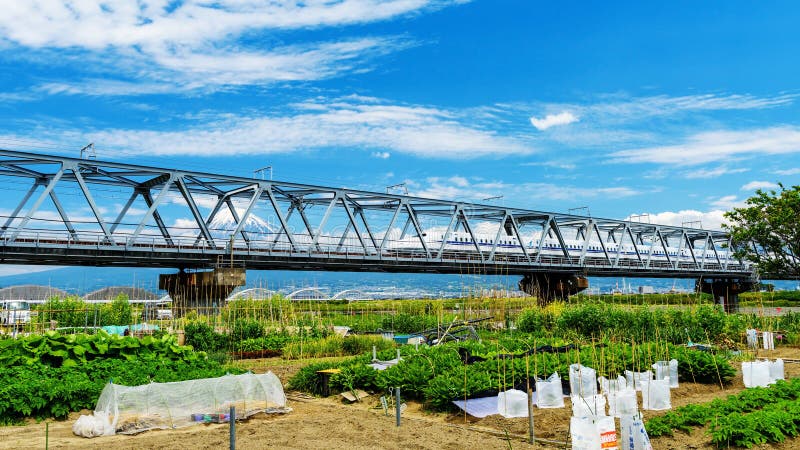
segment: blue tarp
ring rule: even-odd
[[[130,333],[141,332],[146,331],[146,332],[159,330],[159,326],[155,325],[141,324],[136,324],[129,326],[103,326],[102,329],[110,334],[125,335],[125,330],[130,330]]]

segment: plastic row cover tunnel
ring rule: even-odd
[[[235,406],[237,420],[261,412],[287,412],[286,400],[280,380],[272,372],[264,374],[227,375],[219,378],[210,378],[167,383],[154,383],[132,387],[117,385],[108,383],[101,394],[95,409],[95,417],[109,417],[105,434],[133,434],[152,429],[178,428],[203,422],[205,418],[211,417],[220,418],[229,413],[231,406]]]

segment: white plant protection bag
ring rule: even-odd
[[[658,361],[651,366],[654,370],[654,380],[661,380],[669,378],[671,388],[678,388],[678,361],[674,359],[667,361]]]
[[[770,363],[770,378],[771,382],[779,380],[785,380],[784,369],[784,361],[780,358]]]
[[[766,350],[774,350],[774,333],[772,332],[764,331],[763,333],[762,331],[763,345],[763,349]]]
[[[770,361],[756,361],[754,362],[743,362],[742,365],[743,380],[746,388],[757,387],[767,387],[770,383]]]
[[[631,388],[628,388],[613,395],[613,400],[609,394],[609,414],[618,417],[629,416],[638,414],[637,392]],[[612,404],[613,406],[613,412],[612,409]]]
[[[606,399],[604,395],[600,394],[589,397],[571,396],[572,409],[574,417],[584,417],[605,416]]]
[[[560,376],[556,372],[545,380],[537,379],[536,385],[537,405],[540,408],[563,408],[564,404],[563,393]]]
[[[596,395],[598,393],[596,372],[594,369],[577,364],[571,364],[569,370],[570,392],[571,395],[577,395],[583,397],[588,397]]]
[[[641,381],[648,381],[653,380],[653,372],[648,370],[644,372],[633,372],[626,369],[625,374],[628,386],[632,387],[639,392],[641,389]]]
[[[669,378],[661,380],[642,381],[642,410],[671,410],[670,385]]]
[[[499,393],[497,399],[497,410],[499,414],[506,418],[511,418],[528,417],[528,396],[525,392],[514,389]]]
[[[627,415],[620,418],[621,450],[654,450],[648,436],[643,422],[638,415]]]
[[[581,418],[572,416],[570,426],[570,431],[573,450],[614,450],[619,449],[615,424],[614,418],[609,417]]]
[[[627,388],[627,382],[626,377],[620,376],[616,379],[607,379],[604,377],[599,377],[598,381],[600,385],[601,391],[604,394],[613,393],[621,391]]]

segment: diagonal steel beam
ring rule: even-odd
[[[162,236],[169,245],[174,245],[170,233],[163,220],[160,213],[157,208],[158,204],[152,213],[152,216]],[[153,207],[154,203],[152,196],[149,189],[141,192],[142,196],[146,204],[149,208]]]
[[[228,206],[231,210],[234,220],[237,220],[237,225],[230,237],[235,237],[235,236],[240,233],[245,241],[249,242],[247,237],[243,230],[243,228],[252,211],[265,190],[263,186],[257,185],[251,198],[240,220],[235,218],[236,212],[232,204],[228,202]],[[228,197],[227,201],[231,200]]]
[[[555,235],[562,249],[565,259],[566,257],[568,261],[570,257],[569,249],[567,247],[566,241],[563,237],[563,235],[554,217],[551,216],[550,221],[550,229]]]
[[[357,214],[360,217],[363,224],[372,244],[374,249],[378,249],[378,245],[374,235],[367,221],[364,213],[363,208],[359,208]]]
[[[529,253],[527,250],[526,245],[522,237],[518,227],[517,222],[512,212],[509,210],[508,214],[511,225],[512,230],[522,251],[523,254],[528,262],[531,263],[531,258]],[[541,253],[541,246],[537,251]]]
[[[352,226],[361,245],[363,249],[365,254],[369,254],[366,244],[360,231],[356,223],[355,218],[348,204],[349,200],[346,194],[341,198],[342,204],[347,214],[349,222]],[[355,205],[354,208],[358,208]]]
[[[602,250],[603,250],[606,260],[607,261],[610,266],[611,264],[611,259],[607,250],[605,243],[602,238],[600,232],[600,231],[595,221],[593,224],[594,231],[595,231]]]
[[[272,185],[268,185],[265,190],[277,216],[280,222],[281,226],[283,230],[286,234],[291,246],[291,251],[298,251],[298,247],[295,241],[294,237],[290,231],[287,223],[272,191]]]
[[[285,220],[288,222],[291,218],[294,212],[295,208],[294,204],[292,203],[289,207]],[[272,242],[273,247],[278,242],[280,238],[283,233],[283,231],[281,228],[276,234]]]
[[[57,211],[69,233],[72,238],[77,240],[78,236],[74,227],[62,205],[57,196],[55,190],[51,190],[49,195]]]
[[[423,231],[420,226],[416,217],[416,215],[410,205],[405,201],[405,207],[409,216],[410,221],[413,225],[417,233],[419,239],[425,252],[427,258],[430,259],[431,258],[431,254],[423,235]]]
[[[38,179],[32,185],[23,198],[7,219],[5,223],[0,230],[0,237],[2,236],[14,220],[18,218],[19,213],[30,198],[35,192],[38,187],[41,183]]]
[[[137,190],[134,190],[132,194],[129,198],[124,206],[120,211],[113,223],[112,223],[109,231],[113,235],[118,226],[122,223],[122,220],[125,216],[135,200],[138,197],[139,193]]]
[[[99,210],[83,177],[80,172],[80,168],[72,165],[71,169],[88,204],[100,227],[108,243],[114,243],[114,239]]]
[[[492,243],[492,248],[488,257],[486,261],[494,262],[494,259],[498,245],[500,240],[501,234],[504,230],[505,223],[509,216],[508,212],[507,210],[501,222],[498,227],[498,230]]]
[[[309,221],[305,212],[306,205],[302,199],[298,199],[295,206],[308,233],[310,239],[313,239],[314,232]],[[317,251],[321,251],[321,247],[317,244],[315,247]]]
[[[155,219],[163,236],[169,245],[173,245],[172,241],[166,228],[161,220],[160,216],[157,212],[157,207],[163,202],[170,190],[171,185],[174,181],[173,176],[169,176],[168,180],[164,184],[154,202],[148,189],[140,189],[139,191],[149,208],[128,241],[132,244],[135,243],[144,228],[151,218]]]
[[[338,200],[339,195],[338,192],[334,192],[331,200],[321,220],[317,230],[313,237],[312,242],[313,246],[318,246],[319,240],[325,226],[335,205]]]
[[[443,235],[442,242],[439,248],[437,257],[440,259],[443,257],[443,253],[449,239],[451,232],[453,226],[456,220],[457,213],[457,209],[454,208],[452,215],[451,215],[449,223]]]
[[[460,215],[461,223],[467,232],[471,237],[475,248],[482,262],[486,260],[480,248],[480,244],[478,239],[473,232],[472,228],[463,209],[459,207],[459,211]]]
[[[205,224],[207,229],[213,221],[219,211],[225,203],[226,199],[223,195],[217,195],[217,201],[214,206],[209,213],[205,220]],[[203,235],[202,231],[198,233],[193,245],[197,246],[203,238]]]
[[[547,238],[551,237],[551,228],[550,230],[551,223],[549,219],[542,223],[542,232],[539,241],[537,249],[537,253],[535,258],[535,262],[538,263],[541,261],[544,245]]]
[[[229,210],[234,221],[237,225],[242,222],[242,220],[236,210],[235,205],[232,198],[229,196],[224,199],[225,204]],[[239,233],[242,237],[245,242],[249,244],[251,240],[249,233],[242,228]],[[236,232],[231,235],[236,237]],[[254,192],[256,192],[258,188],[254,188]]]
[[[185,183],[183,176],[178,176],[175,181],[179,191],[186,202],[197,225],[200,229],[201,234],[205,238],[207,245],[213,248],[217,246],[216,245],[210,232],[206,225],[205,221]]]
[[[11,242],[15,241],[20,232],[25,228],[33,216],[39,209],[45,198],[49,197],[55,186],[64,174],[65,169],[63,165],[62,165],[49,181],[43,192],[40,195],[28,211],[25,216],[7,241]]]
[[[398,205],[394,212],[392,217],[381,241],[380,248],[380,253],[383,253],[386,247],[386,245],[389,240],[389,236],[393,226],[403,206],[402,203],[398,203]]]
[[[614,260],[611,267],[619,267],[619,262],[623,252],[623,248],[626,235],[630,231],[626,223],[621,231],[619,242],[614,241],[617,243],[617,252]],[[632,235],[631,240],[633,241]]]

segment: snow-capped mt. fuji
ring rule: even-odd
[[[222,208],[215,216],[209,226],[212,236],[228,238],[238,225],[231,213],[227,208]],[[280,230],[280,226],[275,226],[253,213],[251,213],[246,220],[243,229],[246,232],[267,235],[276,233]],[[237,207],[237,213],[240,217],[245,213]]]

